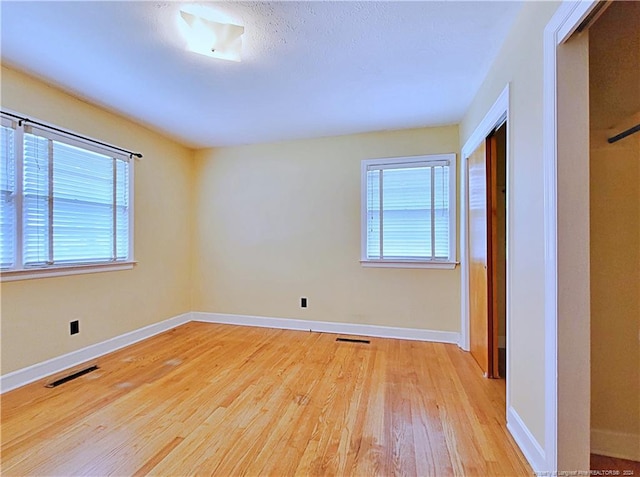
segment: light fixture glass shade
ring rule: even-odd
[[[182,21],[183,33],[187,41],[187,48],[191,51],[211,57],[240,62],[241,58],[243,26],[217,22],[203,18],[181,10],[180,14]]]

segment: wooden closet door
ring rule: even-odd
[[[493,357],[491,353],[492,344],[490,338],[492,331],[489,309],[489,292],[488,219],[487,145],[484,140],[467,160],[469,201],[468,207],[469,259],[469,309],[470,331],[470,352],[480,366],[485,376],[489,377],[493,376]]]

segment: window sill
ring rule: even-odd
[[[1,271],[0,278],[2,282],[43,278],[50,277],[64,276],[125,270],[133,269],[137,262],[130,262],[124,262],[97,264],[81,265],[69,265],[52,267],[48,268],[13,270]]]
[[[455,269],[459,262],[420,261],[400,260],[360,260],[360,262],[363,267],[386,268],[406,268],[439,269]]]

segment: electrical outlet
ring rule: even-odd
[[[79,320],[75,320],[75,321],[70,322],[70,335],[78,334],[79,332]]]
[[[307,299],[306,297],[302,297],[300,301],[300,304],[301,308],[307,308]]]

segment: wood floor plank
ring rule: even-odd
[[[2,475],[111,475],[328,476],[439,476],[532,475],[530,468],[505,428],[504,382],[483,379],[471,357],[453,345],[370,338],[370,344],[335,341],[337,335],[192,322],[96,360],[100,369],[53,389],[44,388],[45,379],[2,395]]]
[[[611,457],[595,454],[591,454],[591,469],[598,472],[594,472],[594,475],[609,475],[632,476],[640,476],[640,461],[636,461]]]
[[[145,476],[150,473],[157,464],[166,458],[167,455],[185,439],[182,437],[175,437],[150,458],[146,463],[133,474],[133,477],[140,477]]]

